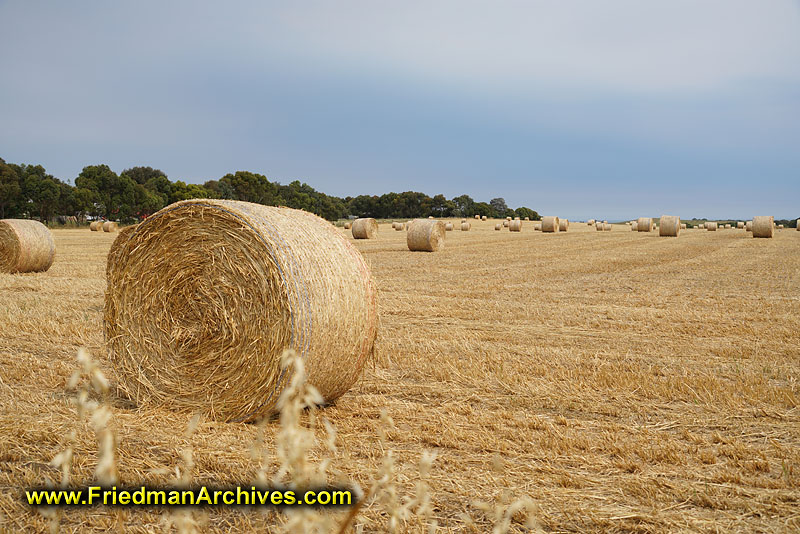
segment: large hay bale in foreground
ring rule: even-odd
[[[680,217],[676,216],[662,215],[660,219],[659,236],[678,237],[681,229]]]
[[[637,232],[651,232],[653,225],[652,218],[645,217],[637,218]]]
[[[705,225],[706,230],[709,231],[717,231],[717,226],[718,226],[716,222],[706,222]]]
[[[120,229],[112,244],[107,257],[106,272],[107,280],[110,275],[111,270],[121,264],[119,256],[119,252],[122,247],[133,234],[133,232],[137,229],[138,225],[129,225],[131,226],[126,226]]]
[[[110,221],[105,221],[102,226],[102,230],[105,232],[110,233],[116,232],[118,228],[118,224],[116,222]]]
[[[520,220],[513,220],[509,222],[509,231],[514,232],[521,232],[522,225],[522,221]]]
[[[544,216],[541,221],[542,227],[542,232],[548,233],[557,232],[559,231],[559,218],[556,216]]]
[[[169,407],[225,421],[252,421],[274,413],[281,393],[291,380],[292,371],[281,369],[280,359],[284,349],[294,349],[303,359],[309,383],[318,389],[326,403],[335,399],[352,387],[372,351],[377,329],[376,292],[368,266],[359,252],[329,223],[308,212],[236,201],[196,199],[169,205],[140,224],[119,246],[109,273],[105,302],[105,336],[108,352],[123,390],[137,403]]]
[[[407,245],[410,251],[423,251],[434,252],[443,248],[445,243],[445,225],[441,221],[435,220],[416,219],[409,225],[407,235]]]
[[[774,234],[774,216],[755,216],[752,221],[752,233],[754,238],[772,238]]]
[[[355,239],[373,239],[377,237],[378,229],[378,224],[374,218],[360,218],[353,221],[352,228],[352,234]]]
[[[471,224],[468,222],[462,222],[461,225],[461,231],[469,231],[471,227]]]
[[[566,232],[568,229],[569,225],[569,221],[566,219],[561,219],[559,222],[559,231],[562,232]]]
[[[102,230],[102,227],[103,221],[92,221],[89,226],[91,232],[92,231],[96,232]]]
[[[0,223],[0,272],[8,273],[40,272],[49,270],[54,260],[55,254],[55,245],[53,237],[49,229],[41,223],[34,220],[12,219],[2,219]]]

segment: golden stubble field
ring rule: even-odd
[[[449,231],[443,252],[411,253],[405,247],[405,233],[381,224],[378,240],[353,241],[369,262],[379,289],[380,326],[375,360],[349,394],[318,412],[337,428],[336,453],[317,445],[313,457],[330,456],[332,471],[368,489],[391,450],[398,503],[415,493],[423,451],[436,452],[428,480],[437,532],[489,532],[497,522],[496,514],[517,498],[531,497],[531,514],[542,530],[645,532],[700,531],[795,532],[800,528],[800,231],[778,230],[774,239],[754,239],[742,230],[684,230],[678,239],[633,232],[619,224],[609,234],[574,222],[566,234],[542,234],[525,222],[522,233],[494,232],[494,221],[474,222],[471,232]],[[102,318],[106,255],[114,236],[85,230],[54,230],[58,251],[54,266],[44,274],[0,275],[0,531],[47,531],[48,520],[21,503],[21,489],[61,476],[49,462],[75,438],[72,484],[88,484],[93,478],[98,456],[98,440],[89,422],[79,422],[67,385],[80,347],[87,347],[113,385],[117,379],[103,348]],[[259,465],[251,454],[257,426],[201,421],[191,437],[183,434],[192,414],[140,409],[113,395],[110,399],[120,485],[163,484],[171,480],[185,450],[192,449],[194,481],[218,485],[231,482],[250,483]],[[105,531],[112,527],[131,532],[163,532],[167,526],[162,513],[93,508],[65,510],[60,520],[62,532]],[[278,531],[286,517],[273,511],[216,510],[196,515],[203,532]],[[390,528],[385,498],[362,507],[351,532],[384,532]],[[427,532],[426,520],[413,516],[399,521],[398,531]],[[273,445],[279,426],[275,421],[264,424],[267,451]],[[525,531],[524,514],[514,514],[511,531]]]

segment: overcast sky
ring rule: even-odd
[[[501,195],[511,207],[523,206],[573,219],[675,215],[748,218],[761,213],[783,218],[800,216],[800,2],[787,0],[552,1],[352,2],[148,2],[80,2],[0,1],[0,156],[10,162],[43,164],[51,174],[71,182],[85,165],[107,163],[117,172],[139,164],[162,169],[172,179],[200,183],[237,170],[251,170],[283,183],[299,179],[324,192],[340,196],[410,190],[451,197],[465,193],[482,202]]]

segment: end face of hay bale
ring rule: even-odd
[[[520,220],[514,220],[509,222],[509,231],[514,232],[521,232],[522,225],[522,221]]]
[[[252,421],[274,413],[282,390],[290,383],[293,371],[280,366],[284,348],[296,351],[303,360],[309,381],[328,403],[340,396],[355,383],[372,351],[377,331],[376,293],[370,272],[362,256],[332,224],[304,211],[234,201],[198,199],[176,203],[147,218],[115,252],[116,265],[110,269],[105,299],[105,335],[108,353],[124,390],[138,403],[165,405],[181,411],[202,413],[211,418],[226,421]],[[136,285],[125,282],[136,278]]]
[[[496,232],[497,231],[500,231],[502,229],[503,225],[499,223],[497,223],[494,228]]]
[[[454,227],[453,228],[453,223],[449,222],[445,224],[445,231],[452,231]],[[409,227],[410,229],[410,224]]]
[[[548,233],[559,232],[560,219],[556,216],[544,216],[541,222],[542,228],[542,232]]]
[[[652,218],[646,217],[642,217],[637,220],[637,231],[642,232],[650,232],[653,228]]]
[[[680,232],[681,226],[680,217],[667,215],[662,215],[660,221],[659,232],[659,236],[678,237]]]
[[[569,221],[566,219],[561,219],[559,222],[559,231],[561,232],[565,232],[568,230],[569,226]]]
[[[14,219],[2,219],[0,223],[0,272],[9,273],[40,272],[47,271],[54,261],[56,249],[52,234],[46,226],[36,220]]]
[[[435,220],[416,219],[408,226],[407,241],[407,245],[410,251],[420,251],[435,252],[444,248],[446,227],[442,221]]]
[[[774,216],[755,216],[752,221],[752,233],[754,238],[772,238],[774,234]]]
[[[377,237],[378,229],[378,224],[374,218],[360,218],[353,221],[352,228],[352,234],[354,239],[373,239]]]
[[[462,222],[461,225],[461,231],[469,231],[471,227],[471,224],[468,222]]]

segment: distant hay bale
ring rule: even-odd
[[[360,218],[353,221],[352,228],[352,234],[355,239],[372,239],[377,237],[378,229],[378,224],[374,218]]]
[[[784,225],[782,224],[780,224],[776,227],[779,229],[784,229]]]
[[[461,225],[461,231],[469,231],[471,227],[471,224],[468,222],[462,222]]]
[[[549,233],[558,232],[560,222],[558,216],[546,216],[542,218],[542,232]]]
[[[529,217],[525,217],[524,220],[526,221],[530,221],[530,218]]]
[[[604,231],[612,231],[613,225],[609,223],[605,223],[603,224],[604,228]]]
[[[709,221],[705,223],[705,227],[707,231],[717,231],[718,226],[716,222],[711,222]]]
[[[0,272],[9,273],[41,272],[46,271],[51,267],[55,256],[55,242],[49,229],[41,223],[34,220],[12,219],[1,219],[0,224]]]
[[[449,222],[445,224],[445,231],[452,231],[453,229],[453,223]]]
[[[681,226],[680,217],[667,215],[662,215],[660,219],[659,236],[678,237],[680,232]]]
[[[534,226],[534,230],[537,231],[541,231],[541,223],[535,223]]]
[[[605,230],[604,226],[605,226],[602,222],[598,222],[595,227],[596,229],[596,231],[600,231],[601,232]]]
[[[116,232],[118,228],[118,224],[115,222],[111,221],[107,221],[103,223],[102,228],[104,232],[111,233]]]
[[[103,221],[92,221],[89,226],[91,232],[92,231],[102,231],[102,227]]]
[[[350,222],[346,222],[344,225],[344,229],[351,229],[352,225],[352,223]]]
[[[520,220],[513,220],[509,222],[509,231],[514,232],[521,232],[522,225],[522,221]]]
[[[294,371],[280,367],[284,349],[293,349],[304,362],[308,382],[318,390],[325,403],[335,400],[353,385],[373,351],[377,330],[376,291],[370,271],[361,254],[328,222],[306,211],[234,201],[198,199],[174,203],[146,219],[115,251],[116,265],[109,271],[104,312],[107,351],[122,390],[138,404],[164,406],[222,421],[253,421],[275,414],[282,391],[291,383]]]
[[[503,224],[503,227],[507,227],[509,226],[509,222],[508,220],[504,220],[502,224]]]
[[[650,232],[653,226],[652,219],[648,217],[642,217],[637,219],[637,232]]]
[[[683,230],[687,229],[687,225],[685,223],[681,223],[680,228],[682,230]]]
[[[395,229],[397,224],[396,222],[392,222],[391,225],[392,229]]]
[[[796,230],[799,231],[800,231],[800,219],[796,220]]]
[[[429,221],[430,220],[434,219],[434,217],[432,216],[428,216]]]
[[[395,230],[397,231],[401,231],[405,229],[405,227],[404,223],[399,222],[395,224]]]
[[[745,225],[744,226],[744,222],[740,221],[738,221],[736,227],[738,229],[744,229]]]
[[[507,221],[511,221],[512,219],[512,217],[508,216],[506,218]]]
[[[591,219],[587,221],[587,225],[592,226],[595,224],[595,220],[593,219]]]
[[[484,216],[481,217],[482,222],[483,221],[487,221],[488,219],[488,217],[484,215]]]
[[[566,232],[568,229],[569,225],[569,221],[566,219],[561,219],[559,222],[559,231],[562,232]]]
[[[725,224],[725,228],[727,229],[731,229],[732,227],[732,225],[730,224]]]
[[[467,222],[467,219],[466,218],[462,218],[461,223],[463,223]]]
[[[410,251],[420,251],[435,252],[443,248],[445,243],[445,236],[446,228],[443,222],[436,220],[415,219],[409,226],[407,236],[407,245]]]
[[[502,224],[498,223],[497,223],[494,228],[497,231],[501,230],[503,226]]]
[[[473,217],[476,219],[480,220],[480,215],[477,214]]]
[[[638,231],[638,221],[637,223],[636,221],[631,224],[631,230],[634,231]]]
[[[774,216],[755,216],[752,221],[752,233],[754,238],[773,238]]]

